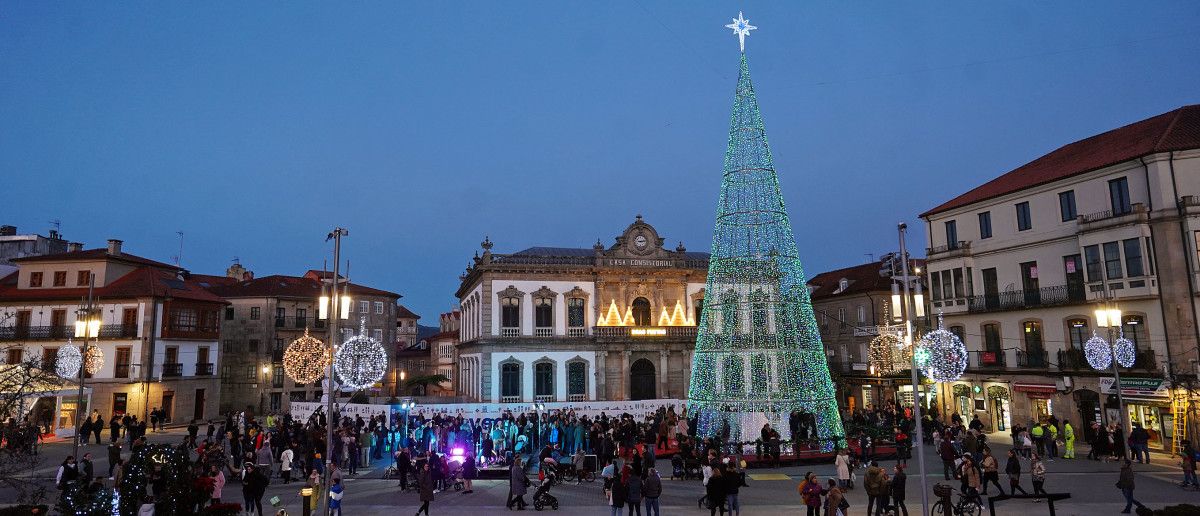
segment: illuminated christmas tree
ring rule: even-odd
[[[764,422],[770,422],[787,438],[789,413],[799,410],[815,415],[818,436],[826,450],[845,441],[826,358],[816,324],[795,240],[781,193],[743,50],[718,206],[703,309],[700,319],[689,392],[690,406],[699,412],[698,432],[705,436],[729,432],[730,440],[753,440]],[[740,15],[730,26],[742,40],[752,28]]]

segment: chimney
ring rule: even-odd
[[[248,281],[254,279],[254,273],[251,271],[247,270],[243,272],[242,277],[243,281]]]
[[[11,225],[4,225],[0,227],[0,236],[15,236],[17,228]]]
[[[61,235],[58,230],[52,229],[50,230],[49,231],[48,238],[52,240],[62,240]]]
[[[83,250],[83,244],[78,242],[72,242],[68,244],[67,249],[68,252],[78,252]]]
[[[121,254],[122,240],[116,239],[109,239],[108,242],[107,253],[112,256],[120,256]]]

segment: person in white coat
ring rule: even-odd
[[[281,475],[284,484],[290,483],[291,477],[292,464],[294,459],[294,453],[290,446],[291,445],[285,445],[285,450],[280,454]]]
[[[838,478],[838,484],[841,489],[848,489],[850,482],[850,458],[848,449],[843,449],[838,452],[835,462]]]

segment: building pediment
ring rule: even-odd
[[[617,237],[614,245],[601,253],[604,257],[614,259],[673,259],[675,254],[664,249],[664,239],[660,237],[655,228],[644,221],[639,213],[633,223],[629,225],[621,235]]]

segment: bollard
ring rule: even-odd
[[[313,494],[313,489],[310,487],[305,487],[300,490],[300,494],[302,498],[302,516],[311,516],[312,512],[312,507],[310,502]]]

